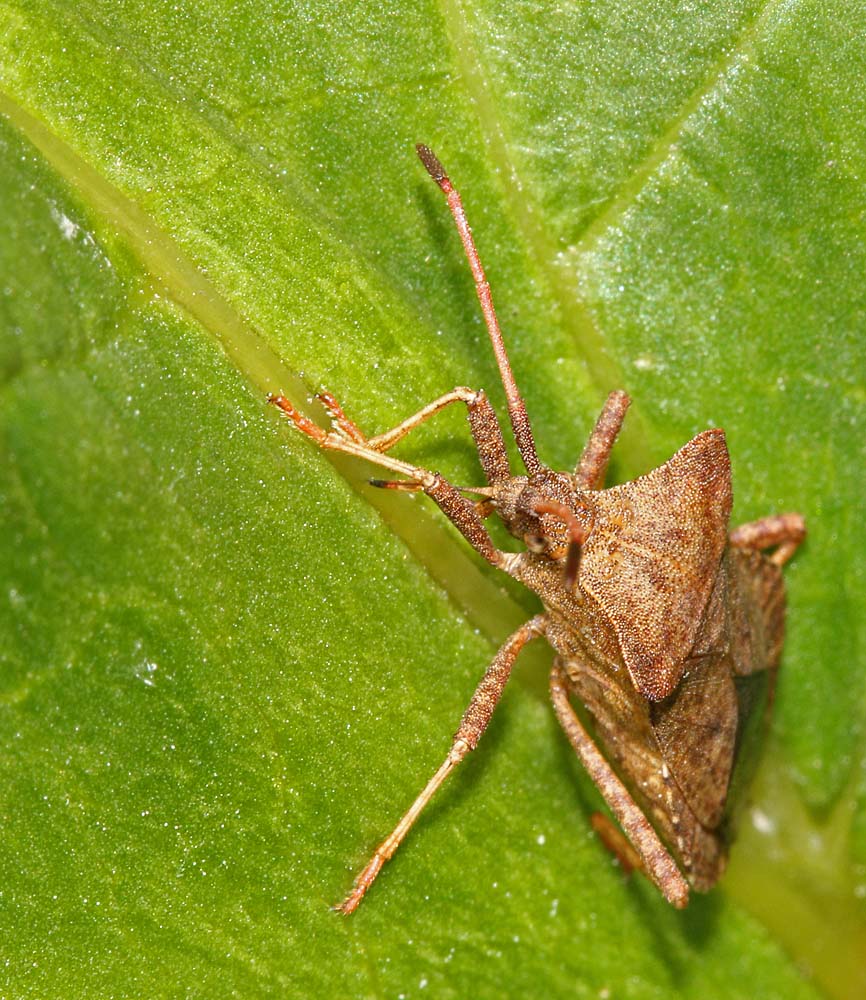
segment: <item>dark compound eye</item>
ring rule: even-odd
[[[524,537],[524,542],[531,551],[538,553],[544,552],[546,549],[546,541],[542,536],[535,534],[526,534]]]

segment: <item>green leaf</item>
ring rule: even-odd
[[[866,312],[864,228],[866,18],[843,3],[579,4],[300,4],[34,3],[0,2],[0,421],[0,637],[0,928],[9,996],[299,996],[860,997],[866,986],[866,696],[862,654],[866,599]],[[721,887],[677,914],[642,880],[626,883],[588,827],[600,798],[570,754],[546,701],[546,653],[527,651],[481,746],[433,804],[352,919],[328,910],[444,755],[452,731],[496,645],[538,605],[488,571],[424,499],[370,490],[363,465],[330,461],[264,405],[266,391],[283,389],[297,402],[326,385],[365,429],[381,431],[454,385],[485,386],[501,408],[502,396],[469,276],[440,195],[413,156],[414,141],[433,145],[463,192],[544,460],[572,466],[605,392],[622,386],[636,399],[612,474],[619,481],[652,468],[703,426],[725,426],[733,458],[738,522],[789,508],[806,514],[810,538],[789,569],[789,631],[770,747]],[[470,483],[479,473],[461,414],[444,414],[401,446],[400,454]]]

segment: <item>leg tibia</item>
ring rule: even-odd
[[[606,814],[599,812],[595,812],[590,817],[591,825],[609,852],[615,856],[624,874],[628,875],[635,870],[644,871],[643,863],[638,853],[628,839]]]
[[[737,547],[754,550],[760,550],[777,547],[770,557],[771,561],[780,566],[787,562],[806,536],[805,520],[799,513],[787,513],[768,517],[741,525],[732,531],[729,536],[730,543]]]
[[[466,405],[470,428],[487,481],[491,484],[508,478],[510,474],[506,450],[496,414],[483,391],[478,392],[464,387],[459,387],[435,400],[389,431],[369,439],[368,446],[378,451],[387,451],[412,430],[452,403],[461,402]]]
[[[503,555],[493,544],[475,504],[464,497],[446,480],[438,474],[391,457],[371,447],[369,441],[359,441],[354,433],[350,436],[347,426],[340,430],[340,425],[349,423],[340,409],[332,411],[338,415],[338,430],[326,431],[299,412],[285,396],[270,396],[269,400],[283,411],[295,427],[313,440],[323,449],[337,451],[359,457],[406,477],[409,483],[416,484],[432,498],[475,549],[494,565],[500,564]]]
[[[555,663],[550,676],[550,690],[557,717],[576,753],[642,860],[644,869],[669,902],[680,909],[688,903],[689,887],[670,854],[659,839],[646,817],[595,745],[568,700],[567,679],[560,665]]]
[[[544,632],[544,617],[537,616],[510,636],[497,653],[477,688],[459,726],[447,757],[391,833],[380,845],[357,879],[352,892],[336,909],[348,914],[354,911],[386,861],[391,858],[425,807],[456,765],[475,747],[488,724],[517,657],[524,644]]]
[[[470,428],[488,484],[502,481],[510,476],[507,453],[496,414],[483,391],[477,392],[465,387],[458,387],[425,406],[389,431],[366,439],[355,423],[348,419],[339,403],[331,393],[324,391],[316,396],[325,407],[332,419],[335,431],[343,437],[381,453],[388,451],[414,429],[456,401],[466,404]]]

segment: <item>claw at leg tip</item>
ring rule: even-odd
[[[363,895],[363,891],[360,895],[357,891],[353,891],[345,899],[330,908],[334,911],[346,915],[353,913],[357,908]]]

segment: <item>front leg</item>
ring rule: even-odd
[[[490,486],[510,478],[510,471],[506,449],[497,417],[484,391],[475,391],[466,387],[457,387],[428,404],[390,430],[367,439],[354,422],[347,417],[339,403],[331,393],[323,391],[316,396],[332,418],[335,429],[344,436],[373,450],[384,453],[389,450],[411,431],[453,403],[462,403],[466,406],[468,420],[481,465]]]
[[[283,411],[294,426],[324,449],[338,451],[358,457],[407,477],[408,483],[418,487],[434,500],[440,508],[476,550],[494,566],[502,567],[507,556],[494,546],[476,506],[440,475],[391,457],[371,446],[355,425],[348,420],[331,397],[326,397],[326,405],[330,405],[334,413],[337,430],[326,431],[298,411],[288,399],[281,395],[271,395],[268,400]]]
[[[570,703],[568,696],[568,680],[561,665],[555,660],[550,677],[550,690],[556,715],[576,753],[642,860],[644,870],[671,904],[678,908],[686,907],[689,896],[689,888],[685,879],[644,814],[593,742]]]
[[[610,393],[598,418],[575,471],[575,478],[577,486],[582,489],[602,489],[605,474],[614,442],[621,428],[631,398],[623,391],[617,390]]]

